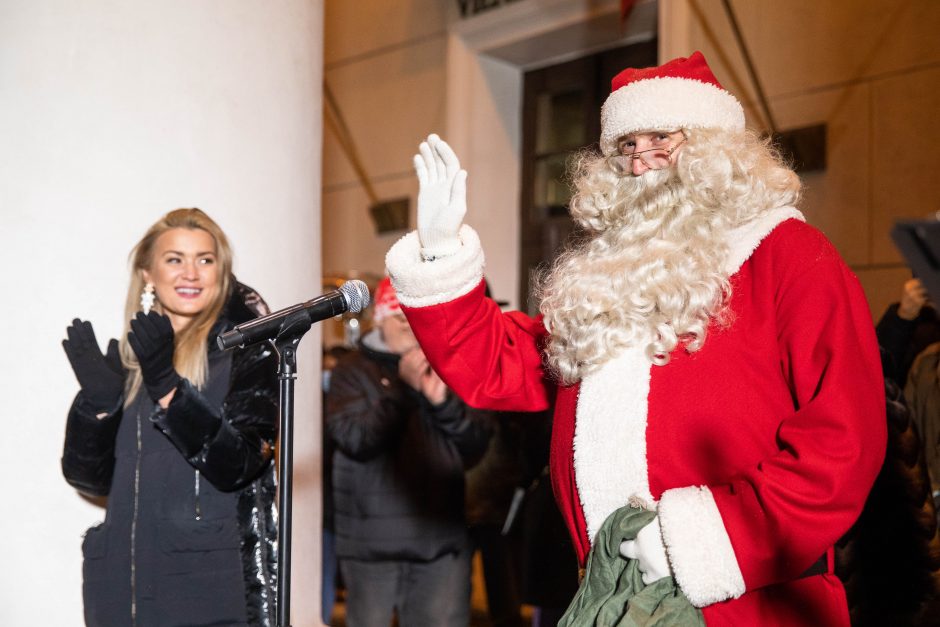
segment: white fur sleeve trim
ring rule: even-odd
[[[483,279],[484,256],[478,234],[465,223],[458,234],[462,245],[455,254],[425,262],[421,255],[421,247],[416,231],[407,234],[392,246],[386,256],[386,266],[398,299],[404,305],[410,307],[423,307],[449,302],[470,292]]]
[[[676,582],[693,606],[702,607],[731,598],[739,598],[745,591],[745,583],[736,559],[732,545],[711,491],[706,486],[698,487],[692,486],[664,491],[658,509],[663,538]]]

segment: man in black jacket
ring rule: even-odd
[[[377,328],[364,337],[357,352],[341,360],[333,371],[326,409],[326,427],[336,446],[333,468],[336,550],[346,590],[346,624],[350,627],[388,627],[395,610],[403,627],[426,625],[464,627],[469,623],[470,557],[464,513],[464,469],[484,452],[489,434],[487,415],[467,409],[430,368],[402,313],[387,278],[376,289],[374,318]]]
[[[904,388],[912,365],[918,354],[931,344],[940,341],[940,316],[930,300],[925,287],[919,279],[911,278],[904,283],[900,301],[890,305],[877,324],[876,331],[879,344],[886,352],[888,357],[884,362],[884,374],[893,380],[900,388]]]

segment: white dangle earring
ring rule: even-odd
[[[154,304],[155,300],[154,285],[148,282],[144,287],[140,299],[141,308],[144,314],[149,314]]]

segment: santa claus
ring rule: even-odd
[[[540,410],[555,404],[551,459],[553,488],[583,564],[599,527],[610,514],[632,500],[648,503],[659,515],[621,552],[638,563],[647,583],[670,575],[709,625],[849,625],[844,589],[833,571],[833,544],[855,521],[882,462],[886,433],[882,376],[872,322],[859,282],[824,235],[806,224],[797,208],[800,180],[758,136],[746,130],[741,103],[718,83],[700,52],[654,68],[628,69],[617,75],[601,112],[600,152],[586,152],[578,159],[570,214],[587,235],[560,256],[538,285],[541,315],[533,319],[519,312],[504,313],[483,294],[484,257],[477,234],[464,223],[466,176],[451,148],[434,134],[421,144],[415,163],[419,180],[418,229],[395,244],[385,259],[401,303],[434,370],[470,405],[501,410]]]

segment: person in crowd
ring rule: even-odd
[[[322,530],[321,539],[322,557],[321,580],[321,618],[323,623],[327,625],[331,624],[337,593],[337,562],[335,552],[335,533],[332,485],[332,463],[334,451],[332,440],[328,437],[323,437],[321,452],[323,496]],[[322,377],[321,382],[323,407],[326,407],[326,396],[329,390],[332,371],[339,359],[353,350],[343,345],[336,345],[329,348],[324,348],[322,355]],[[325,412],[322,412],[322,433],[327,434]]]
[[[884,378],[888,432],[885,460],[859,518],[850,530],[836,545],[834,571],[844,583],[852,627],[879,627],[885,625],[926,626],[936,625],[940,610],[940,540],[924,450],[903,390],[887,374]],[[884,369],[888,370],[890,357],[882,346],[881,355]]]
[[[346,593],[346,626],[351,627],[388,627],[396,613],[400,625],[433,625],[443,627],[466,627],[470,617],[470,552],[464,511],[464,471],[484,452],[489,436],[489,417],[470,410],[447,387],[429,365],[405,317],[389,280],[384,278],[375,291],[373,319],[376,327],[362,338],[358,350],[340,359],[332,372],[326,410],[326,428],[335,446],[333,473],[335,548]]]
[[[903,284],[899,301],[890,305],[877,324],[876,331],[879,344],[886,351],[889,358],[884,362],[885,373],[903,389],[915,357],[931,344],[940,341],[940,317],[930,300],[926,288],[919,278],[910,278]]]
[[[88,530],[83,541],[83,589],[85,622],[90,626],[139,625],[274,625],[276,573],[273,448],[277,432],[277,358],[265,343],[227,352],[217,349],[216,336],[236,324],[267,313],[266,304],[254,290],[238,282],[232,274],[232,253],[223,230],[200,209],[174,209],[152,225],[131,252],[131,276],[125,311],[126,334],[101,351],[91,323],[75,318],[62,344],[80,385],[67,419],[62,468],[66,481],[85,494],[108,497],[104,522]]]
[[[884,365],[885,376],[891,379],[903,390],[911,418],[924,452],[926,466],[930,480],[932,498],[936,506],[940,506],[940,378],[937,373],[940,362],[940,318],[921,279],[912,278],[903,283],[900,301],[889,306],[876,327],[878,340],[885,354]]]
[[[553,497],[549,473],[549,446],[553,413],[550,408],[535,415],[526,414],[532,424],[528,425],[526,447],[526,480],[525,495],[515,525],[518,530],[520,544],[521,600],[532,608],[531,627],[556,627],[579,588],[578,561],[568,536],[564,520]]]
[[[923,450],[931,487],[931,493],[936,508],[940,509],[940,341],[930,345],[917,356],[911,367],[904,392],[912,421],[916,428]]]
[[[527,414],[497,412],[493,415],[491,440],[480,460],[466,474],[466,518],[473,552],[479,551],[489,617],[493,627],[518,627],[522,625],[518,534],[510,535],[509,531],[519,514],[526,467],[525,442],[532,417]]]
[[[419,184],[417,231],[404,236],[387,253],[386,264],[404,310],[433,369],[471,406],[491,409],[537,411],[556,403],[550,459],[554,492],[583,566],[602,523],[631,503],[656,514],[620,551],[648,585],[670,577],[707,624],[759,625],[849,625],[844,589],[831,570],[834,543],[858,517],[885,451],[884,389],[876,340],[866,300],[857,280],[828,240],[797,211],[800,180],[755,133],[746,131],[742,104],[719,84],[700,52],[653,68],[627,69],[616,76],[601,112],[600,154],[590,149],[577,161],[570,212],[585,235],[561,255],[539,283],[540,316],[533,319],[519,312],[503,312],[483,294],[484,257],[478,235],[465,223],[467,175],[451,148],[434,134],[421,144],[415,162]]]

